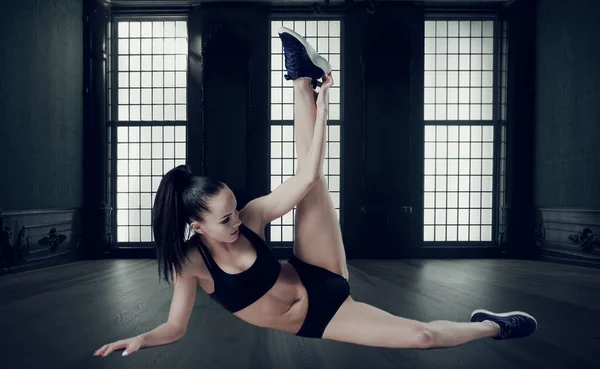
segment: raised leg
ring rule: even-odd
[[[355,301],[350,296],[340,308],[325,330],[323,337],[325,339],[376,347],[428,349],[457,346],[481,338],[498,336],[500,327],[491,322],[454,322],[441,320],[427,323],[395,316],[383,310],[364,303]]]
[[[294,254],[305,262],[325,268],[348,279],[348,273],[345,252],[338,218],[323,173],[321,173],[320,179],[296,207]],[[294,112],[295,116],[294,127],[298,167],[302,166],[312,137],[316,116],[316,107],[314,95],[310,80],[297,78],[294,82]]]

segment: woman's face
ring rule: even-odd
[[[193,222],[192,226],[196,232],[200,233],[206,237],[218,242],[230,243],[236,241],[239,235],[239,228],[241,223],[237,209],[237,201],[235,195],[228,187],[224,187],[217,196],[209,200],[209,211],[205,214],[204,221],[200,222]]]

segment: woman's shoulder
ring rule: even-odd
[[[265,231],[265,225],[263,222],[262,218],[253,214],[252,209],[246,207],[240,211],[239,216],[240,220],[244,226],[265,240],[264,229]]]
[[[185,269],[187,273],[201,279],[212,279],[209,271],[204,260],[201,255],[199,250],[199,246],[194,236],[190,240],[186,241],[186,260]]]

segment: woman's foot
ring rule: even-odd
[[[537,322],[534,317],[526,313],[518,311],[503,313],[494,313],[483,309],[479,309],[472,312],[471,317],[471,322],[480,322],[489,321],[495,323],[499,328],[499,334],[492,338],[499,340],[524,337],[531,335],[537,330]]]
[[[285,65],[288,73],[284,76],[287,80],[295,80],[301,78],[310,79],[315,89],[317,79],[321,78],[325,75],[330,72],[332,68],[329,62],[323,57],[317,53],[314,49],[304,38],[294,31],[284,27],[280,27],[278,31],[283,47],[285,58]]]

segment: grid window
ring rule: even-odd
[[[424,95],[424,119],[429,121],[436,120],[493,120],[493,112],[494,21],[482,21],[466,20],[460,21],[430,20],[425,22],[424,69],[425,90]]]
[[[147,126],[141,127],[132,126],[128,127],[118,127],[117,134],[117,208],[118,240],[122,242],[149,242],[154,240],[151,230],[151,211],[157,189],[164,173],[178,165],[185,164],[186,158],[186,126]]]
[[[338,20],[321,21],[271,21],[271,120],[294,120],[293,106],[294,94],[292,81],[288,81],[283,77],[286,73],[285,64],[281,41],[278,35],[278,28],[283,26],[293,30],[305,38],[315,50],[329,61],[332,67],[332,74],[335,84],[330,90],[329,103],[329,120],[339,120],[341,115],[340,110],[340,90],[342,83],[340,76],[341,62],[341,37],[340,28],[342,23]]]
[[[118,21],[116,24],[114,46],[116,66],[113,84],[113,116],[116,132],[116,152],[113,184],[116,194],[116,220],[117,242],[154,242],[151,226],[151,212],[156,192],[163,175],[175,166],[186,163],[188,42],[187,21]]]
[[[270,149],[270,183],[271,191],[295,174],[297,166],[296,148],[294,141],[293,111],[294,93],[292,81],[285,80],[285,64],[278,32],[279,27],[283,26],[293,30],[303,36],[315,49],[319,53],[329,60],[332,67],[332,75],[336,84],[330,90],[328,126],[326,132],[326,149],[324,165],[324,172],[330,194],[339,219],[340,215],[341,143],[340,121],[341,117],[341,87],[342,83],[340,74],[341,66],[341,22],[337,20],[307,21],[287,21],[273,20],[271,24],[271,126]],[[270,225],[270,241],[277,242],[290,242],[294,240],[294,230],[295,208],[287,214],[273,221]]]
[[[465,125],[426,125],[425,129],[424,236],[424,241],[492,241],[492,223],[493,159],[494,131],[493,126]]]
[[[169,22],[154,21],[150,22],[118,22],[118,115],[118,121],[186,121],[187,56],[188,52],[187,25],[185,21]]]

